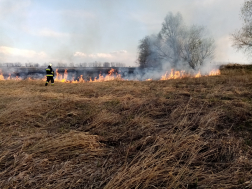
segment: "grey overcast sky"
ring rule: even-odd
[[[245,0],[0,0],[0,63],[9,62],[36,62],[40,63],[49,62],[58,62],[75,63],[101,61],[102,62],[122,62],[129,66],[135,66],[137,57],[137,48],[140,39],[147,35],[156,34],[160,31],[164,17],[170,12],[175,13],[179,12],[183,15],[184,20],[187,25],[202,25],[206,27],[210,35],[215,39],[216,45],[215,62],[230,62],[245,63],[249,62],[244,54],[235,50],[232,46],[232,42],[229,35],[242,26],[242,22],[240,18],[240,10]]]

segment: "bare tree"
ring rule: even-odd
[[[210,60],[213,58],[214,52],[214,40],[211,38],[205,38],[205,31],[204,27],[196,26],[192,26],[185,34],[182,41],[181,39],[180,42],[180,47],[181,53],[180,51],[180,56],[183,60],[185,62],[192,68],[195,69],[203,65],[206,60]]]
[[[137,60],[140,66],[140,67],[144,68],[145,67],[149,67],[148,62],[148,58],[151,54],[150,47],[151,49],[150,45],[151,47],[150,42],[150,40],[148,36],[147,35],[144,39],[140,40],[140,43],[138,47],[139,51],[138,60]]]
[[[146,37],[140,41],[140,45],[138,46],[139,50],[138,63],[139,61],[140,66],[145,68],[148,67],[153,67],[157,68],[161,66],[161,64],[162,60],[168,57],[167,53],[164,50],[163,43],[162,43],[160,35],[152,35]]]
[[[232,34],[233,44],[238,50],[244,50],[244,52],[248,54],[249,57],[251,57],[252,51],[252,0],[248,0],[246,1],[245,1],[243,6],[241,9],[241,17],[244,23],[241,29]]]
[[[184,25],[183,20],[181,14],[177,13],[176,15],[169,13],[165,18],[163,23],[162,28],[159,34],[145,37],[141,42],[140,40],[138,61],[141,67],[151,67],[169,64],[171,67],[176,68],[183,66],[189,66],[194,69],[198,68],[199,66],[203,65],[206,60],[213,58],[214,46],[214,42],[211,38],[207,38],[204,27],[194,26],[189,28]]]
[[[180,42],[184,36],[185,30],[183,22],[182,16],[179,12],[175,15],[174,16],[171,12],[165,17],[160,34],[160,36],[162,40],[162,53],[166,60],[170,62],[172,66],[172,67],[176,67],[180,60],[181,42]]]

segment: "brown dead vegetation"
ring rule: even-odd
[[[8,189],[15,188],[77,188],[181,188],[240,188],[251,187],[252,173],[252,73],[251,66],[232,66],[222,67],[220,76],[193,78],[163,81],[116,81],[97,83],[82,83],[78,84],[62,83],[57,83],[53,86],[44,87],[44,82],[38,81],[0,81],[0,188]]]

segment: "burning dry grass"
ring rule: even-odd
[[[229,67],[221,70],[222,75],[213,77],[187,78],[177,80],[140,82],[136,81],[114,81],[99,83],[82,83],[78,84],[62,83],[57,83],[53,86],[45,87],[43,81],[0,81],[0,188],[239,188],[250,187],[252,176],[252,139],[252,74],[251,70],[243,67]]]

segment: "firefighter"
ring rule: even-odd
[[[49,82],[50,81],[51,81],[51,85],[54,85],[54,77],[53,79],[54,75],[54,72],[52,68],[52,64],[49,64],[47,69],[46,70],[47,82],[46,80],[45,86],[47,86]]]

